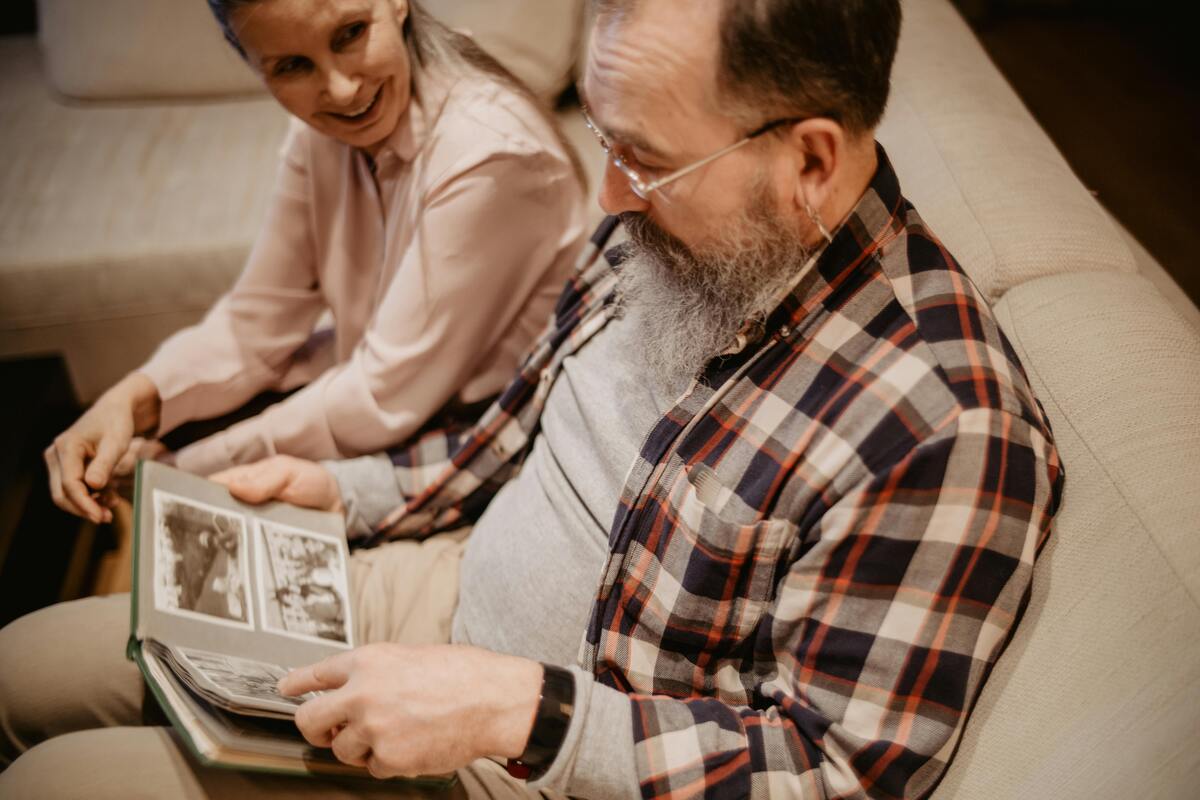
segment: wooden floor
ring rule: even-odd
[[[1200,209],[1200,51],[1191,40],[1192,28],[1164,11],[1161,4],[1103,10],[1105,3],[1090,3],[1101,10],[1061,12],[1038,11],[980,14],[970,20],[986,50],[1084,182],[1119,221],[1149,250],[1190,298],[1200,306],[1200,259],[1196,258]]]

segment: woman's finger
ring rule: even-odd
[[[83,461],[86,454],[86,447],[79,440],[56,441],[56,453],[58,461],[62,495],[74,508],[73,512],[98,524],[106,520],[104,510],[91,498],[89,490],[83,481]]]
[[[56,506],[69,513],[82,517],[82,512],[67,499],[63,491],[61,476],[61,468],[55,446],[51,444],[44,452],[44,456],[48,470],[51,496]]]
[[[130,436],[122,435],[122,431],[108,431],[101,437],[94,456],[89,463],[84,474],[84,481],[91,490],[100,490],[106,485],[117,463],[127,451],[130,443]]]

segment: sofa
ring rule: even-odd
[[[1062,511],[1036,569],[1031,600],[1010,646],[988,679],[936,798],[1183,798],[1200,792],[1200,337],[1200,312],[1083,186],[989,60],[949,0],[908,0],[889,111],[879,132],[908,196],[990,299],[1051,419],[1068,474]],[[41,0],[41,39],[0,39],[0,133],[9,155],[0,170],[0,358],[52,353],[63,356],[80,399],[86,402],[146,356],[163,336],[196,318],[236,275],[261,217],[285,120],[221,43],[199,0]],[[428,0],[430,9],[469,31],[552,103],[570,81],[585,24],[583,0]],[[558,111],[596,186],[604,159],[569,105]],[[164,29],[175,31],[171,47],[160,47]]]

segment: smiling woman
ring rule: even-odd
[[[583,185],[574,155],[547,114],[521,84],[464,35],[451,31],[408,0],[207,0],[226,37],[294,119],[283,149],[273,202],[242,276],[200,324],[169,338],[149,361],[109,390],[46,451],[53,497],[61,507],[96,521],[109,519],[107,487],[138,456],[171,457],[182,468],[204,474],[281,453],[312,459],[354,457],[400,443],[432,421],[446,425],[500,391],[549,314],[584,240]],[[172,454],[154,440],[185,422],[228,414],[265,391],[292,392],[285,400]]]

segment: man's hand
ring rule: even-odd
[[[524,751],[539,701],[543,669],[540,663],[461,645],[411,646],[375,643],[293,671],[279,682],[280,693],[294,697],[311,691],[325,692],[301,705],[294,719],[303,736],[316,747],[330,747],[341,762],[366,768],[377,778],[448,773],[484,756],[517,757]]]
[[[107,487],[116,467],[127,454],[135,434],[153,429],[158,423],[160,400],[157,389],[147,376],[134,372],[105,393],[69,428],[58,436],[43,453],[49,474],[51,494],[55,504],[64,510],[98,523],[112,521],[112,512],[93,494],[101,494]]]
[[[318,463],[289,456],[278,455],[250,464],[231,468],[211,475],[209,479],[226,486],[235,498],[251,504],[260,504],[272,500],[278,500],[305,507],[340,513],[344,510],[338,485],[332,474]]]

